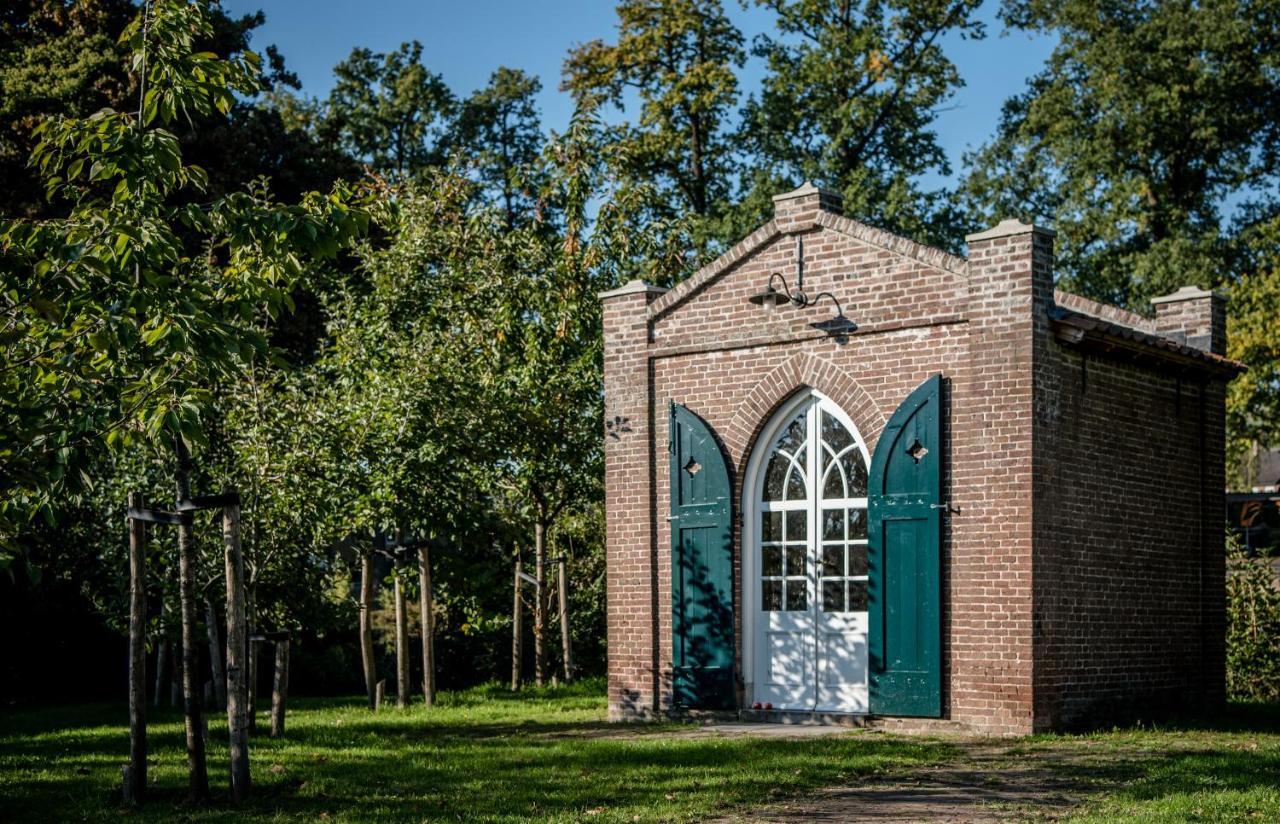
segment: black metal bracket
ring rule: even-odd
[[[174,507],[179,512],[188,512],[200,510],[224,508],[230,506],[241,506],[241,498],[237,492],[229,492],[217,495],[195,496],[189,499],[179,500]]]
[[[127,517],[132,520],[150,523],[173,525],[186,525],[191,523],[192,517],[188,512],[180,511],[174,512],[142,508],[128,507],[127,512]]]

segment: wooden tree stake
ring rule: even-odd
[[[420,606],[422,641],[423,685],[425,705],[429,707],[434,705],[436,686],[434,659],[434,621],[429,552],[425,543],[418,548],[419,562]]]
[[[222,657],[222,647],[218,623],[218,617],[212,599],[205,597],[206,627],[208,640],[212,682],[216,706],[225,711],[227,700],[227,686]]]
[[[372,556],[367,550],[361,557],[361,571],[359,624],[362,664],[368,699],[370,709],[377,709],[378,703],[376,696],[377,681],[374,656],[372,624],[372,589],[373,585]]]
[[[522,561],[517,557],[515,564],[514,584],[512,662],[511,690],[515,691],[519,689],[521,685],[522,642],[522,633],[521,628],[523,607],[520,588],[521,588]]]
[[[168,601],[161,592],[161,599],[160,616],[158,626],[158,640],[156,644],[156,667],[154,681],[154,694],[153,705],[157,708],[161,706],[165,689],[165,680],[168,651]]]
[[[146,524],[129,518],[130,621],[129,626],[129,699],[130,761],[124,772],[123,797],[126,804],[139,804],[144,799],[147,780],[146,701],[146,623],[147,615],[146,580]],[[142,494],[132,491],[128,497],[128,507],[142,509],[144,505]]]
[[[408,633],[407,626],[406,599],[398,570],[394,577],[396,666],[397,670],[397,691],[396,706],[402,709],[409,707],[410,678]]]
[[[544,523],[540,519],[535,524],[535,597],[534,620],[535,668],[535,682],[538,687],[545,686],[547,675],[547,656],[546,619],[548,608],[546,593],[546,532]]]
[[[239,803],[246,799],[250,791],[250,770],[247,714],[248,708],[248,693],[246,675],[248,644],[248,628],[246,622],[244,567],[240,541],[240,504],[231,504],[223,508],[223,532],[225,551],[225,569],[227,593],[227,685],[228,689],[227,712],[228,717],[231,791],[233,801]]]
[[[271,737],[279,737],[283,735],[285,727],[285,715],[288,686],[290,639],[286,638],[275,643],[275,665],[271,713]]]
[[[191,800],[202,801],[209,796],[208,779],[204,744],[199,669],[199,643],[197,635],[195,580],[196,553],[192,515],[187,513],[178,528],[180,612],[182,659],[182,696],[189,777],[188,795]],[[174,437],[177,460],[176,485],[177,501],[189,500],[190,456],[180,435]]]
[[[568,590],[567,557],[563,555],[558,560],[558,596],[559,618],[563,658],[564,677],[565,683],[570,683],[573,678],[573,670],[570,629],[568,607]]]

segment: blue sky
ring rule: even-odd
[[[267,19],[254,38],[258,51],[275,42],[302,82],[304,95],[324,97],[332,82],[332,67],[358,45],[384,52],[414,38],[424,43],[424,61],[461,96],[483,85],[496,67],[505,65],[539,75],[544,87],[539,103],[545,126],[563,130],[571,114],[571,101],[558,88],[562,60],[573,45],[596,38],[616,38],[614,3],[606,0],[366,0],[356,3],[333,0],[223,0],[224,7],[233,15],[263,9]],[[967,84],[938,114],[937,132],[956,172],[964,150],[978,147],[995,130],[1002,101],[1023,89],[1026,79],[1040,68],[1053,46],[1050,40],[1021,33],[1005,34],[996,16],[998,3],[988,0],[979,13],[987,23],[988,37],[978,42],[952,38],[944,45]],[[725,4],[734,21],[748,37],[771,28],[771,14],[752,5],[748,10],[731,0]],[[763,67],[753,58],[742,72],[743,94],[757,90]]]

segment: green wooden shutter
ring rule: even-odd
[[[871,464],[869,484],[869,617],[870,711],[880,715],[936,717],[941,715],[941,629],[940,582],[942,421],[941,375],[934,375],[921,384],[896,410],[879,439]]]
[[[735,703],[734,678],[733,563],[729,474],[722,453],[707,424],[688,409],[673,402],[670,420],[670,479],[672,555],[673,651],[673,701],[680,708],[731,709]]]

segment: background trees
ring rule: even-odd
[[[116,37],[139,9],[125,0],[33,0],[0,10],[0,174],[9,186],[0,238],[0,558],[0,615],[15,621],[60,599],[52,633],[102,640],[120,626],[124,588],[119,508],[129,488],[161,501],[173,495],[175,433],[197,451],[189,482],[204,492],[232,484],[244,493],[244,545],[256,626],[297,631],[292,667],[300,690],[354,690],[361,680],[356,594],[368,579],[373,665],[387,672],[383,590],[392,568],[375,543],[398,529],[431,546],[441,685],[502,675],[509,660],[511,560],[518,554],[545,578],[548,558],[568,552],[578,663],[588,673],[603,663],[603,548],[600,473],[600,291],[637,276],[668,285],[767,216],[770,195],[809,179],[842,191],[849,215],[954,250],[967,231],[1009,214],[1055,221],[1063,287],[1135,308],[1189,280],[1230,290],[1231,353],[1251,366],[1229,389],[1233,455],[1280,439],[1277,141],[1277,13],[1272,4],[1240,0],[1212,4],[1006,0],[1004,24],[1057,37],[1057,48],[952,185],[934,118],[964,81],[949,52],[956,39],[985,36],[976,0],[756,0],[768,17],[765,30],[741,32],[718,0],[619,1],[616,33],[571,49],[560,82],[580,110],[563,135],[544,128],[536,103],[545,79],[500,66],[478,90],[451,89],[416,41],[382,53],[355,47],[323,97],[306,97],[274,49],[258,60],[247,47],[263,16],[228,17],[216,4],[195,3],[202,25],[159,33],[183,52],[154,52],[138,127],[139,67]],[[217,546],[197,533],[193,548],[195,600],[209,594]],[[544,603],[528,671],[548,678],[557,658]],[[157,588],[176,617],[178,555],[166,544],[155,562]],[[187,16],[189,4],[164,0],[165,9]]]
[[[728,123],[739,91],[735,68],[741,67],[745,58],[742,35],[728,19],[719,0],[623,0],[617,5],[619,36],[616,45],[597,40],[576,47],[565,61],[563,88],[589,109],[604,101],[625,110],[630,93],[640,98],[638,122],[616,125],[606,139],[620,147],[634,179],[653,182],[664,193],[655,216],[667,219],[684,214],[698,219],[700,246],[716,239],[721,232],[714,222],[729,211],[735,158]]]
[[[767,218],[770,196],[811,178],[843,193],[846,212],[883,228],[944,247],[954,247],[962,233],[960,216],[944,190],[924,191],[919,179],[926,174],[950,175],[950,164],[931,128],[938,109],[964,81],[942,46],[944,37],[983,37],[984,29],[975,18],[979,0],[931,0],[927,2],[855,2],[851,0],[756,0],[776,13],[777,35],[761,34],[752,49],[768,66],[761,92],[747,100],[737,137],[749,152],[749,225]]]

